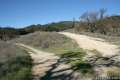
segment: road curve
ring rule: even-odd
[[[117,54],[119,50],[118,51],[118,46],[111,44],[107,42],[106,43],[104,39],[90,37],[85,35],[78,34],[67,32],[59,32],[59,34],[62,34],[74,40],[78,43],[80,47],[84,49],[93,50],[94,49],[98,51],[104,56],[111,56]]]
[[[61,62],[59,57],[54,55],[53,53],[44,52],[36,49],[27,45],[22,44],[20,43],[16,43],[17,46],[21,47],[26,50],[28,51],[28,54],[29,52],[33,60],[33,64],[34,64],[32,69],[32,73],[34,77],[34,79],[32,80],[90,80],[92,79],[84,77],[78,72],[76,72],[72,70],[70,66],[65,64]]]

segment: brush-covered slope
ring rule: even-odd
[[[14,43],[21,43],[32,46],[39,49],[44,50],[51,52],[57,53],[61,53],[67,50],[71,50],[79,48],[78,47],[78,46],[76,42],[68,38],[63,35],[60,34],[56,32],[43,32],[37,31],[39,32],[36,32],[26,35],[19,37],[21,38],[17,38],[11,41]]]

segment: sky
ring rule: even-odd
[[[80,16],[82,14],[87,11],[99,11],[99,9],[103,8],[107,9],[107,14],[112,15],[116,15],[114,14],[120,15],[120,0],[0,0],[0,26],[9,26],[18,28],[20,27],[24,27],[33,24],[45,24],[53,22],[64,21],[68,21],[73,19],[74,18],[78,19]]]

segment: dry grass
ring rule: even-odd
[[[71,50],[79,48],[78,47],[78,46],[76,42],[68,38],[63,35],[59,34],[55,32],[34,32],[36,33],[27,34],[29,35],[21,36],[21,37],[11,41],[14,43],[17,42],[17,43],[21,43],[32,46],[39,49],[51,52],[58,53],[62,53],[67,50]]]
[[[26,51],[22,50],[16,46],[10,43],[5,43],[7,42],[0,41],[0,80],[22,80],[20,79],[25,80],[30,80],[31,75],[31,71],[32,61],[30,57],[27,53]]]
[[[14,45],[10,43],[5,43],[7,42],[0,41],[0,62],[4,62],[17,56],[27,56],[27,54],[25,54],[25,52],[21,50]]]

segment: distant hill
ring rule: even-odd
[[[63,21],[61,22],[52,23],[43,25],[38,24],[36,25],[31,25],[25,28],[24,29],[29,32],[33,32],[38,30],[43,31],[60,31],[65,30],[71,28],[73,28],[72,24],[74,23],[71,21]]]
[[[8,28],[10,27],[2,28],[1,26],[0,31],[0,39],[6,41],[6,40],[10,40],[11,39],[19,36],[20,35],[24,35],[30,33],[32,33],[36,31],[60,31],[68,29],[73,28],[73,24],[72,26],[73,22],[71,21],[61,21],[63,22],[52,23],[43,25],[39,24],[35,25],[31,25],[24,28],[14,29],[16,28]]]
[[[5,41],[8,40],[13,39],[11,38],[20,37],[18,36],[23,35],[35,32],[36,31],[47,31],[49,32],[54,31],[58,32],[59,31],[63,31],[65,30],[74,28],[77,31],[81,31],[99,33],[106,35],[109,35],[120,36],[120,16],[109,16],[111,17],[107,17],[101,20],[99,20],[93,23],[89,24],[85,23],[86,22],[70,21],[64,21],[52,23],[43,25],[39,24],[33,25],[28,26],[24,28],[14,29],[16,28],[8,28],[10,27],[4,28],[0,28],[0,39]]]

